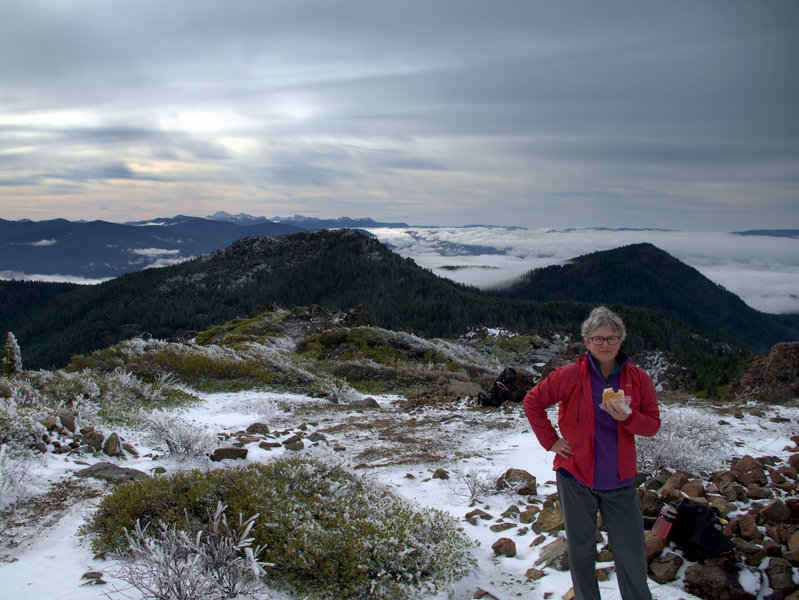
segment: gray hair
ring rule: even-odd
[[[603,306],[601,306],[594,309],[582,325],[582,333],[583,339],[588,339],[593,332],[602,327],[608,327],[616,331],[622,341],[626,338],[626,328],[621,318],[616,313]]]

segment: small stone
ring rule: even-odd
[[[491,545],[496,556],[506,556],[510,558],[515,557],[517,552],[515,542],[509,538],[501,538]]]
[[[445,480],[449,479],[449,475],[447,471],[445,469],[441,468],[437,468],[434,472],[432,476],[433,479],[440,479]]]

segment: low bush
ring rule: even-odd
[[[663,468],[693,472],[708,473],[719,469],[728,461],[732,449],[728,435],[718,424],[717,420],[701,411],[683,406],[673,408],[661,405],[660,409],[661,415],[661,426],[659,432],[653,437],[636,436],[636,448],[640,470],[655,472]]]
[[[157,531],[151,531],[137,522],[132,532],[128,532],[126,553],[117,553],[118,567],[110,569],[113,576],[140,591],[144,600],[222,600],[230,598],[264,598],[258,591],[260,576],[264,574],[264,564],[258,558],[262,548],[253,548],[249,533],[254,521],[252,517],[246,521],[240,518],[238,526],[230,526],[223,512],[225,508],[220,502],[215,513],[210,519],[210,526],[206,531],[186,532],[159,522]]]
[[[384,487],[365,482],[341,466],[296,456],[268,463],[205,471],[188,471],[170,476],[137,481],[120,486],[103,500],[83,532],[93,534],[97,550],[125,549],[125,530],[132,530],[137,523],[162,523],[189,531],[203,527],[218,501],[226,503],[230,515],[259,515],[251,532],[255,544],[264,548],[261,558],[274,565],[268,572],[273,583],[287,585],[299,592],[322,598],[383,599],[415,598],[466,574],[472,567],[471,541],[448,514],[434,509],[418,510],[413,504]]]
[[[74,357],[70,366],[70,370],[91,369],[103,372],[123,368],[146,381],[155,381],[167,374],[184,384],[205,392],[235,391],[277,386],[283,388],[301,387],[311,381],[312,377],[286,357],[280,348],[252,343],[244,343],[232,346],[184,344],[153,340],[131,339],[102,350]]]
[[[313,359],[320,360],[362,361],[369,360],[385,365],[395,365],[399,362],[446,363],[448,358],[431,343],[411,335],[384,330],[372,327],[356,327],[352,328],[329,329],[309,336],[298,343],[297,352]]]

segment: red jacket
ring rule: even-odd
[[[582,354],[575,363],[558,368],[527,393],[523,402],[526,415],[539,442],[548,451],[560,436],[570,443],[574,455],[567,458],[555,455],[553,469],[563,468],[589,486],[593,486],[594,466],[594,409],[588,358]],[[632,413],[626,420],[618,422],[618,440],[619,474],[622,479],[634,476],[638,470],[634,435],[654,436],[660,428],[659,408],[652,380],[643,369],[628,363],[620,372],[620,387],[631,400]],[[546,409],[559,402],[558,417],[559,436],[547,415]]]

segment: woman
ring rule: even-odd
[[[614,558],[621,597],[625,600],[651,600],[647,578],[643,523],[635,483],[636,470],[635,435],[653,436],[660,427],[659,409],[653,384],[646,372],[630,363],[630,359],[619,349],[626,335],[624,323],[617,315],[605,307],[595,308],[582,326],[582,336],[588,352],[572,364],[558,368],[526,394],[523,403],[527,417],[540,444],[555,453],[554,462],[559,497],[563,512],[572,581],[576,600],[600,600],[600,595],[595,572],[597,511],[602,514]],[[603,391],[607,388],[623,392],[630,406],[602,406]],[[548,418],[546,408],[558,403],[558,432]]]

